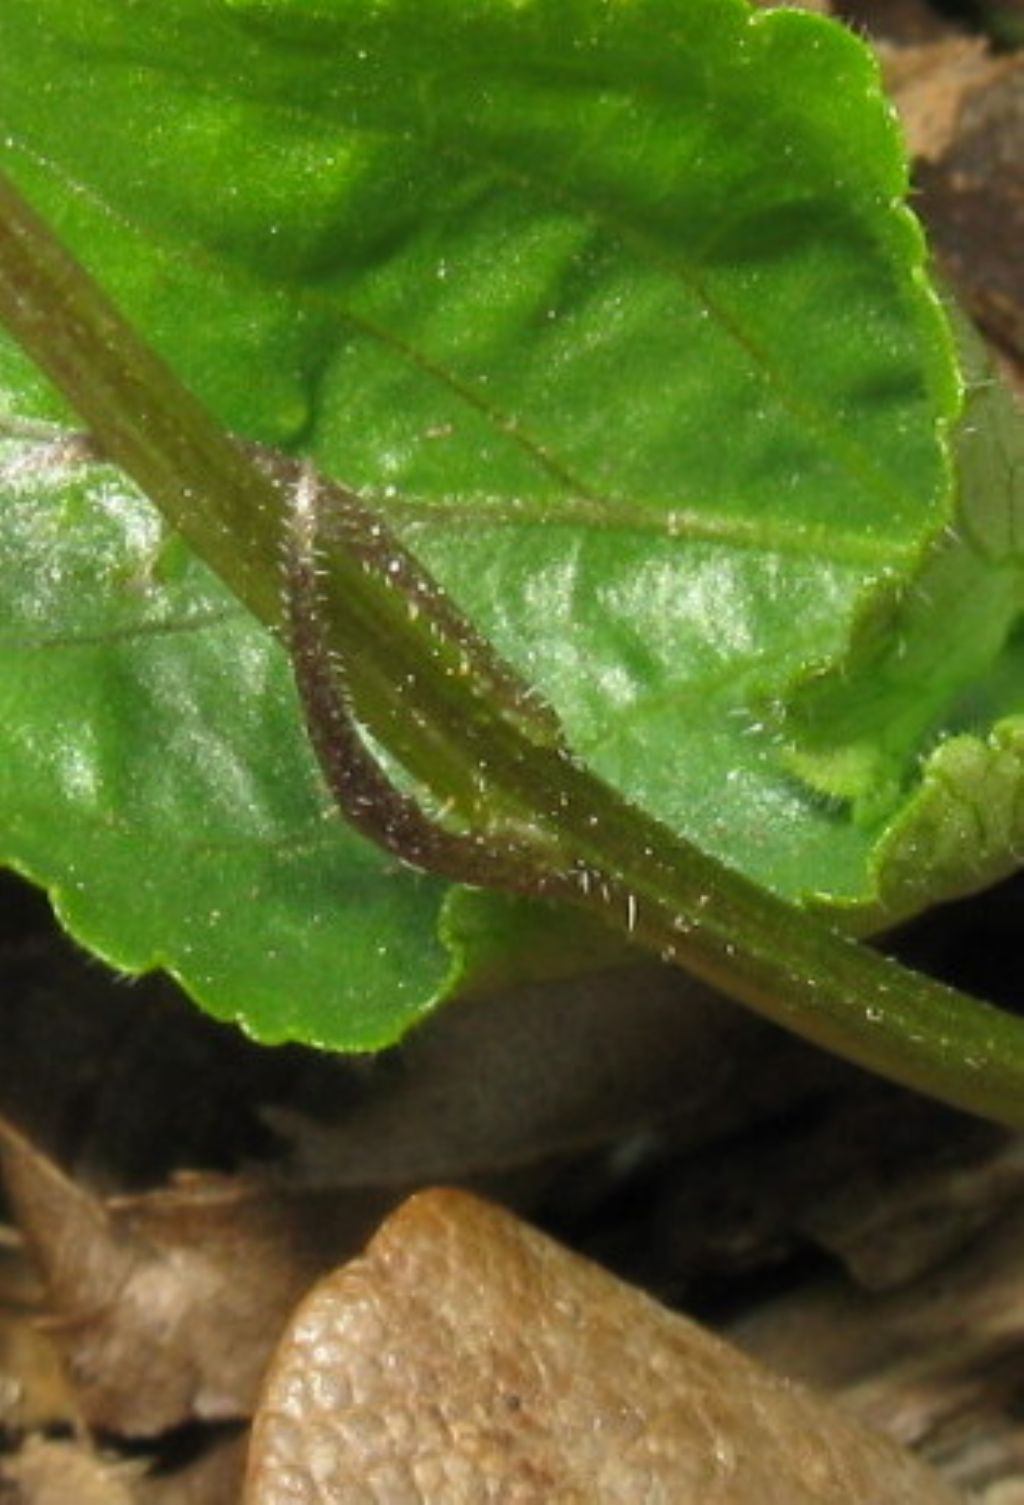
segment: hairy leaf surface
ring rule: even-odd
[[[1000,813],[1019,799],[1021,742],[1002,725],[1023,703],[1015,629],[1020,588],[1007,431],[971,410],[960,495],[947,440],[957,433],[962,398],[946,319],[927,281],[896,128],[865,47],[842,29],[800,13],[756,13],[740,0],[333,0],[242,0],[216,7],[194,0],[126,10],[111,0],[7,0],[0,18],[0,106],[7,168],[187,381],[233,430],[313,459],[378,505],[497,648],[554,704],[578,753],[633,800],[784,897],[823,904],[854,926],[875,926],[1008,867],[1017,841]],[[8,483],[1,524],[5,578],[20,580],[5,627],[4,820],[6,857],[58,891],[70,928],[124,968],[167,964],[208,1006],[273,1039],[291,1032],[354,1048],[395,1036],[443,987],[448,964],[433,931],[444,887],[392,867],[325,816],[279,650],[120,486],[96,479]],[[574,962],[551,917],[505,901],[452,893],[444,930],[467,979],[501,976],[500,948],[542,934],[553,966]],[[8,407],[26,417],[63,416],[23,358],[3,346],[0,373]],[[976,805],[988,822],[984,861],[949,831]],[[1001,778],[979,775],[987,746]]]

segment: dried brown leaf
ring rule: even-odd
[[[982,1232],[999,1221],[1013,1201],[1024,1207],[1024,1136],[1002,1137],[988,1125],[960,1124],[961,1135],[950,1134],[944,1145],[935,1144],[931,1160],[918,1155],[902,1165],[880,1167],[867,1157],[848,1168],[845,1177],[800,1211],[801,1229],[822,1247],[839,1256],[858,1284],[879,1291],[909,1284],[959,1252]],[[888,1168],[888,1179],[878,1173]]]
[[[43,1293],[38,1280],[22,1250],[13,1246],[0,1252],[0,1427],[6,1435],[18,1435],[37,1429],[76,1426],[80,1419],[56,1345],[40,1325]]]
[[[138,1196],[101,1200],[79,1186],[8,1126],[0,1126],[0,1163],[17,1220],[46,1285],[51,1325],[76,1385],[82,1412],[91,1425],[119,1434],[147,1437],[192,1420],[220,1421],[249,1415],[263,1369],[291,1307],[316,1276],[360,1245],[383,1209],[364,1198],[288,1193],[256,1181],[210,1176],[180,1178],[167,1189]]]
[[[920,164],[918,208],[926,220],[931,237],[942,263],[968,308],[986,332],[1009,353],[1024,358],[1024,196],[1024,56],[1018,53],[998,60],[998,70],[966,93],[954,139],[939,161]]]
[[[643,1502],[653,1505],[949,1505],[955,1497],[915,1459],[810,1393],[762,1369],[728,1345],[560,1247],[508,1214],[459,1192],[433,1191],[411,1198],[382,1228],[364,1256],[321,1282],[299,1309],[273,1362],[254,1427],[245,1505],[432,1505],[482,1502]]]
[[[837,0],[834,9],[846,24],[876,40],[880,38],[907,43],[921,44],[954,33],[953,24],[928,0]]]
[[[903,47],[878,43],[884,67],[886,85],[898,108],[911,156],[929,161],[938,161],[954,144],[964,109],[975,92],[997,83],[1007,73],[1008,60],[991,55],[983,39],[952,35],[924,45]]]
[[[707,1273],[719,1281],[727,1274],[775,1265],[811,1241],[842,1261],[858,1283],[879,1290],[911,1282],[941,1262],[1002,1216],[1010,1199],[1024,1196],[1024,1138],[866,1079],[859,1094],[833,1092],[825,1112],[779,1119],[768,1133],[751,1132],[711,1144],[701,1154],[685,1154],[665,1178],[648,1238],[642,1282],[678,1288],[681,1281]]]
[[[981,1486],[1005,1467],[1024,1477],[1024,1201],[1018,1196],[1001,1219],[941,1267],[902,1290],[868,1294],[838,1276],[810,1284],[762,1306],[731,1327],[730,1336],[753,1356],[837,1395],[862,1419],[943,1462],[943,1468],[964,1478],[974,1466],[970,1454],[975,1440],[981,1448],[980,1477],[969,1480]]]
[[[450,1181],[526,1165],[672,1120],[674,1143],[698,1144],[766,1111],[767,1106],[804,1093],[835,1071],[830,1059],[781,1034],[673,968],[633,966],[552,986],[528,986],[446,1007],[368,1073],[366,1091],[333,1122],[319,1122],[292,1110],[270,1109],[265,1116],[292,1143],[291,1172],[306,1185],[391,1185],[408,1189],[423,1182]]]
[[[38,1437],[28,1439],[17,1453],[0,1462],[0,1498],[12,1505],[136,1505],[134,1484],[139,1472],[138,1465],[105,1460],[83,1443],[48,1440]]]

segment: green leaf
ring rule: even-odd
[[[969,395],[956,438],[958,501],[954,523],[935,537],[916,571],[877,596],[855,630],[850,652],[839,666],[799,686],[786,711],[791,766],[819,792],[846,802],[853,824],[876,838],[864,890],[849,904],[848,922],[863,931],[887,926],[940,899],[967,894],[1016,870],[1024,847],[1024,762],[1019,711],[1024,707],[1024,657],[1020,623],[1024,592],[1024,559],[1019,542],[1024,521],[1024,426],[1008,389],[994,381],[976,335],[956,321]]]
[[[0,18],[0,103],[9,169],[222,421],[252,437],[310,455],[381,508],[503,654],[552,701],[587,764],[648,811],[782,895],[878,909],[878,846],[914,794],[922,745],[968,685],[937,685],[923,717],[911,682],[905,732],[881,759],[854,738],[831,745],[803,725],[803,684],[827,676],[927,562],[953,511],[946,435],[961,401],[950,338],[923,271],[921,235],[906,209],[903,155],[868,52],[853,36],[805,14],[753,12],[738,0],[528,0],[204,4],[182,0],[130,13],[110,0],[7,0]],[[267,911],[249,912],[251,936],[280,925],[343,1016],[308,1031],[329,1040],[364,1043],[398,1030],[438,992],[444,969],[436,943],[424,940],[441,888],[392,872],[339,832],[308,846],[319,804],[276,651],[254,697],[243,653],[225,632],[212,678],[220,687],[209,738],[273,791],[265,824],[294,855]],[[250,829],[212,757],[199,809],[183,795],[170,828],[134,827],[135,873],[119,860],[121,899],[99,871],[110,859],[55,840],[68,790],[55,780],[41,809],[26,792],[31,773],[10,784],[11,860],[52,885],[82,884],[69,924],[124,967],[166,962],[215,1011],[243,1015],[262,1035],[304,1031],[299,981],[283,967],[275,1021],[270,969],[254,983],[267,1011],[250,1011],[227,944],[192,965],[202,920],[161,915],[162,934],[118,939],[119,912],[158,847],[172,912],[195,876],[191,850],[169,876],[175,831]],[[131,685],[115,712],[97,695],[74,721],[81,741],[102,740],[93,719],[141,720],[151,671],[135,643],[98,649]],[[20,356],[3,349],[0,380],[22,415],[61,413]],[[499,901],[472,901],[491,916],[475,962],[469,924],[466,973],[501,975]],[[54,710],[21,690],[17,717],[37,743]],[[360,933],[365,954],[350,987],[338,959],[341,936]],[[308,936],[282,891],[320,894]],[[974,674],[994,648],[989,621],[967,656]],[[898,903],[924,903],[947,879],[935,864],[926,890]],[[367,903],[381,910],[381,928],[366,941]],[[172,632],[164,650],[186,652],[192,634]],[[248,710],[225,692],[242,677]],[[210,701],[202,676],[188,695]]]
[[[59,916],[72,933],[120,968],[136,972],[162,964],[221,1017],[238,1019],[265,1042],[297,1037],[326,1047],[369,1050],[388,1043],[420,1014],[450,968],[435,933],[444,889],[437,881],[406,874],[396,882],[393,862],[346,828],[326,802],[299,724],[286,657],[262,627],[161,526],[151,507],[111,471],[97,467],[71,478],[61,465],[28,472],[1,466],[6,495],[0,513],[0,573],[8,584],[0,601],[0,801],[4,814],[0,856],[49,887]]]

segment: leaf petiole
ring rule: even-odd
[[[471,831],[517,824],[532,835],[514,882],[541,893],[554,872],[571,872],[573,902],[591,909],[642,945],[686,967],[766,1016],[845,1057],[964,1109],[1024,1128],[1024,1021],[927,979],[841,936],[733,872],[631,806],[570,757],[541,713],[530,715],[493,658],[439,601],[435,612],[419,616],[387,570],[378,569],[369,537],[324,541],[325,645],[348,666],[353,711],[395,758]],[[14,335],[80,413],[108,456],[125,470],[245,604],[274,630],[283,629],[280,552],[284,528],[281,489],[270,475],[225,434],[9,185],[0,179],[0,314]]]

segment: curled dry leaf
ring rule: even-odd
[[[626,1502],[672,1505],[948,1505],[956,1498],[914,1458],[810,1393],[764,1370],[725,1343],[558,1246],[514,1217],[460,1192],[433,1191],[412,1198],[388,1220],[363,1257],[324,1280],[302,1304],[271,1366],[253,1431],[245,1505],[406,1505],[471,1502]]]
[[[9,1438],[37,1430],[74,1430],[81,1421],[56,1345],[39,1321],[43,1306],[43,1294],[38,1280],[22,1250],[14,1245],[0,1250],[0,1431]]]
[[[1019,252],[1024,221],[1024,56],[993,53],[982,40],[953,34],[923,45],[906,46],[878,43],[887,85],[899,112],[916,167],[917,210],[925,221],[941,266],[971,313],[1004,353],[1024,357],[1024,263]]]
[[[103,1201],[76,1184],[9,1126],[0,1124],[0,1164],[17,1221],[45,1282],[51,1326],[69,1368],[83,1416],[91,1425],[126,1436],[150,1436],[193,1420],[220,1421],[249,1416],[265,1364],[291,1307],[316,1276],[361,1245],[383,1208],[366,1197],[291,1195],[258,1182],[224,1177],[184,1177],[165,1190]]]
[[[815,1243],[840,1258],[857,1284],[875,1292],[906,1286],[957,1254],[1003,1218],[1011,1203],[1024,1207],[1024,1136],[1003,1136],[990,1126],[960,1119],[942,1144],[934,1144],[932,1156],[910,1154],[902,1164],[894,1154],[887,1165],[873,1162],[850,1165],[845,1176],[800,1210],[799,1226]],[[845,1124],[856,1128],[857,1118],[848,1114]]]
[[[1024,1486],[1024,1199],[1019,1193],[1007,1202],[1004,1216],[933,1272],[900,1290],[868,1294],[837,1275],[765,1304],[732,1326],[729,1334],[746,1352],[841,1397],[845,1406],[870,1424],[942,1463],[944,1473],[981,1490],[1004,1472]],[[1010,1151],[1000,1164],[1003,1174],[1011,1172]]]
[[[525,1165],[673,1119],[676,1142],[700,1143],[794,1093],[832,1070],[828,1059],[774,1030],[673,968],[634,965],[550,986],[537,983],[450,1005],[371,1070],[362,1095],[351,1093],[338,1118],[322,1123],[294,1110],[268,1108],[263,1116],[291,1145],[290,1171],[303,1185],[395,1185],[410,1189],[425,1182],[450,1181]]]
[[[51,1440],[31,1436],[16,1454],[3,1460],[0,1470],[0,1499],[13,1505],[137,1505],[134,1484],[140,1473],[139,1465],[105,1460],[83,1443]]]
[[[940,160],[955,143],[962,115],[974,93],[997,83],[1008,70],[1007,60],[993,56],[982,39],[955,35],[922,45],[903,47],[879,43],[887,86],[898,109],[912,157],[932,162]]]
[[[678,1291],[689,1281],[708,1275],[719,1285],[729,1276],[773,1267],[807,1247],[808,1240],[844,1263],[856,1282],[880,1291],[921,1277],[1002,1216],[1009,1198],[1024,1194],[1024,1141],[999,1129],[876,1081],[851,1076],[831,1082],[817,1100],[793,1098],[798,1109],[717,1139],[696,1153],[687,1150],[672,1163],[645,1211],[640,1250],[625,1263],[626,1272],[637,1271],[642,1284]]]
[[[939,162],[922,164],[918,175],[920,211],[925,218],[935,247],[968,309],[992,338],[1019,359],[1024,355],[1024,260],[1020,253],[1024,227],[1024,57],[1019,53],[999,60],[987,82],[979,81],[965,98],[954,142]]]

